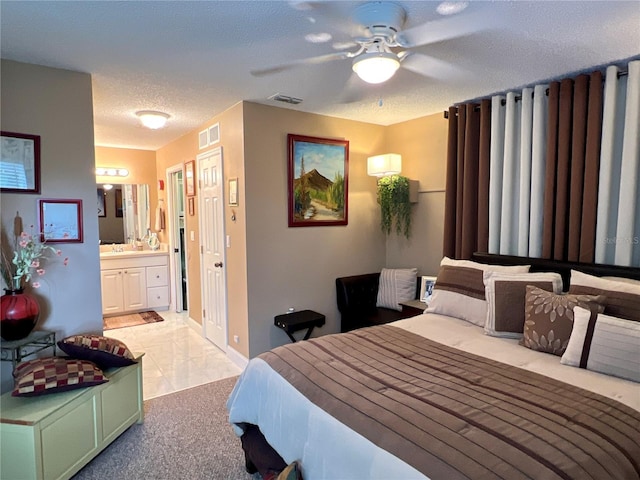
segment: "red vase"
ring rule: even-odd
[[[5,294],[0,299],[0,335],[4,340],[9,341],[17,340],[27,337],[36,326],[39,314],[39,306],[36,300],[32,295],[24,293],[22,289],[10,290],[5,288]]]

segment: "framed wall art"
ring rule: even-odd
[[[83,243],[82,213],[82,200],[58,199],[40,199],[39,204],[41,242],[54,243]]]
[[[188,213],[190,216],[194,216],[195,214],[195,198],[193,197],[189,197],[188,200]]]
[[[118,219],[123,217],[123,203],[122,190],[123,189],[119,188],[115,190],[115,215]]]
[[[103,188],[98,188],[97,191],[97,205],[98,217],[106,217],[106,213],[105,192]]]
[[[195,196],[196,192],[195,185],[195,161],[193,160],[185,163],[185,187],[187,197]]]
[[[228,202],[229,206],[238,206],[238,178],[229,178],[229,183]]]
[[[40,136],[2,131],[0,135],[0,191],[7,193],[40,193]]]
[[[349,142],[345,140],[328,139],[290,134],[288,134],[288,227],[348,225],[348,170]]]

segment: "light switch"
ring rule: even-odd
[[[192,242],[195,241],[195,233],[194,231],[190,231],[190,239]]]
[[[230,248],[230,235],[226,235],[226,247],[229,248]]]

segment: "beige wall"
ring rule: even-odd
[[[289,342],[287,335],[273,325],[274,316],[286,312],[288,308],[316,310],[326,316],[326,325],[315,331],[316,336],[340,331],[335,292],[335,277],[378,271],[385,264],[385,239],[379,228],[379,215],[375,193],[376,179],[366,175],[366,158],[384,148],[385,127],[250,103],[245,103],[244,114],[245,157],[245,182],[240,185],[245,192],[246,212],[250,357],[274,347]],[[287,133],[349,140],[348,226],[289,228],[287,217]]]
[[[41,135],[41,194],[2,194],[0,199],[2,230],[11,239],[13,235],[13,218],[19,212],[26,230],[33,224],[38,231],[38,200],[42,198],[55,199],[81,199],[83,207],[83,243],[57,244],[69,262],[66,268],[54,259],[49,265],[46,275],[41,278],[42,287],[35,291],[42,312],[37,327],[57,331],[58,338],[77,333],[102,332],[98,236],[98,222],[95,208],[96,195],[91,77],[87,74],[3,60],[1,64],[1,130]],[[10,362],[2,362],[2,392],[12,387]]]
[[[388,237],[386,251],[386,267],[417,267],[420,275],[436,275],[442,255],[444,218],[444,208],[448,121],[439,113],[386,127],[386,151],[402,154],[402,175],[419,182],[418,203],[413,205],[412,220],[412,234],[408,240],[403,236],[398,236],[392,232]]]

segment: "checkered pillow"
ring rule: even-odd
[[[20,363],[15,369],[13,373],[15,384],[12,396],[36,396],[45,394],[65,391],[97,385],[108,381],[101,370],[94,364],[88,361],[69,359],[58,357],[46,357]]]
[[[110,368],[127,366],[138,362],[124,343],[116,339],[103,336],[102,335],[74,335],[63,339],[58,342],[59,348],[72,358],[87,360],[95,363],[101,368]]]

